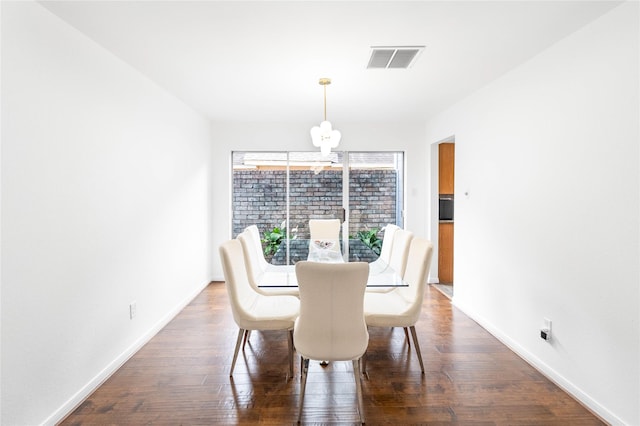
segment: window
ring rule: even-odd
[[[233,152],[233,192],[232,197],[234,237],[250,225],[257,225],[262,235],[277,228],[285,238],[309,239],[307,222],[311,218],[342,218],[348,223],[348,232],[342,235],[343,244],[348,245],[349,238],[355,238],[359,231],[379,230],[389,223],[403,225],[403,195],[404,157],[402,152],[339,152],[333,152],[327,157],[322,157],[319,152]],[[297,260],[289,254],[277,257],[283,263],[293,263]]]

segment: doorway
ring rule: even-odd
[[[443,142],[438,145],[438,285],[437,287],[449,297],[453,297],[454,269],[454,233],[455,211],[455,144],[450,142]]]

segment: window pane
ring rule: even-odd
[[[349,233],[352,239],[361,236],[366,239],[372,244],[374,252],[378,254],[383,237],[382,228],[388,224],[395,224],[402,227],[403,191],[403,154],[398,152],[349,152]],[[366,253],[350,253],[350,258],[372,261]]]
[[[232,180],[233,184],[232,205],[233,210],[232,225],[232,234],[234,238],[248,226],[256,224],[263,238],[266,232],[270,234],[274,231],[282,230],[285,224],[286,214],[286,173],[287,153],[277,152],[233,152],[233,175]],[[277,248],[277,240],[273,239],[271,244],[262,242],[268,262]]]

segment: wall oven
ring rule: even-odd
[[[445,195],[441,194],[439,198],[439,221],[452,221],[454,218],[454,195]]]

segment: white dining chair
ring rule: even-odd
[[[388,224],[382,229],[384,230],[383,241],[379,258],[370,263],[370,273],[380,273],[386,270],[389,266],[391,256],[394,237],[396,231],[402,229],[395,224]],[[368,292],[388,292],[392,290],[392,288],[376,287],[369,287],[365,290]]]
[[[264,295],[290,295],[298,297],[298,288],[272,287],[260,287],[261,280],[272,282],[277,282],[278,278],[286,279],[286,274],[294,272],[294,265],[281,266],[269,268],[263,268],[260,259],[264,260],[263,255],[259,255],[255,249],[255,236],[249,231],[245,230],[236,237],[242,245],[245,262],[249,282],[252,288],[257,292]]]
[[[430,267],[433,250],[431,242],[423,238],[415,237],[411,241],[407,264],[403,280],[409,285],[405,287],[397,287],[387,293],[366,293],[364,303],[364,313],[367,326],[374,327],[403,327],[407,335],[407,328],[410,330],[422,373],[424,374],[424,366],[416,332],[415,325],[420,317],[426,284]],[[366,364],[362,371],[366,373]]]
[[[330,263],[343,262],[340,241],[340,233],[341,223],[339,219],[309,219],[309,226],[310,237],[309,244],[309,253],[308,260]]]
[[[246,334],[253,330],[282,330],[287,332],[289,368],[289,376],[293,378],[293,327],[299,313],[300,302],[295,296],[265,296],[255,291],[249,283],[241,241],[234,239],[222,244],[219,249],[225,281],[234,320],[239,328],[230,373],[232,377],[241,343]]]
[[[255,254],[255,258],[259,267],[264,271],[268,270],[270,265],[264,257],[264,253],[261,241],[260,233],[257,225],[251,225],[246,227],[244,231],[248,233],[250,238],[249,240],[252,244]]]
[[[339,219],[309,219],[309,230],[311,239],[324,240],[339,240],[339,238],[341,223]]]
[[[393,242],[389,259],[389,265],[395,272],[401,276],[404,276],[405,267],[406,267],[410,244],[414,234],[410,231],[403,229],[399,229],[394,232]]]
[[[363,401],[360,379],[360,360],[366,352],[369,336],[363,314],[363,300],[368,274],[368,264],[364,262],[340,263],[322,263],[302,261],[295,264],[300,294],[300,314],[295,324],[293,338],[296,351],[301,355],[301,381],[298,420],[300,422],[303,407],[309,362],[310,359],[332,361],[352,361],[360,419],[364,423]]]
[[[402,229],[396,225],[392,224],[388,224],[382,229],[384,230],[383,241],[379,257],[376,261],[371,263],[383,262],[388,265],[391,257],[391,255],[394,236],[396,231]]]

